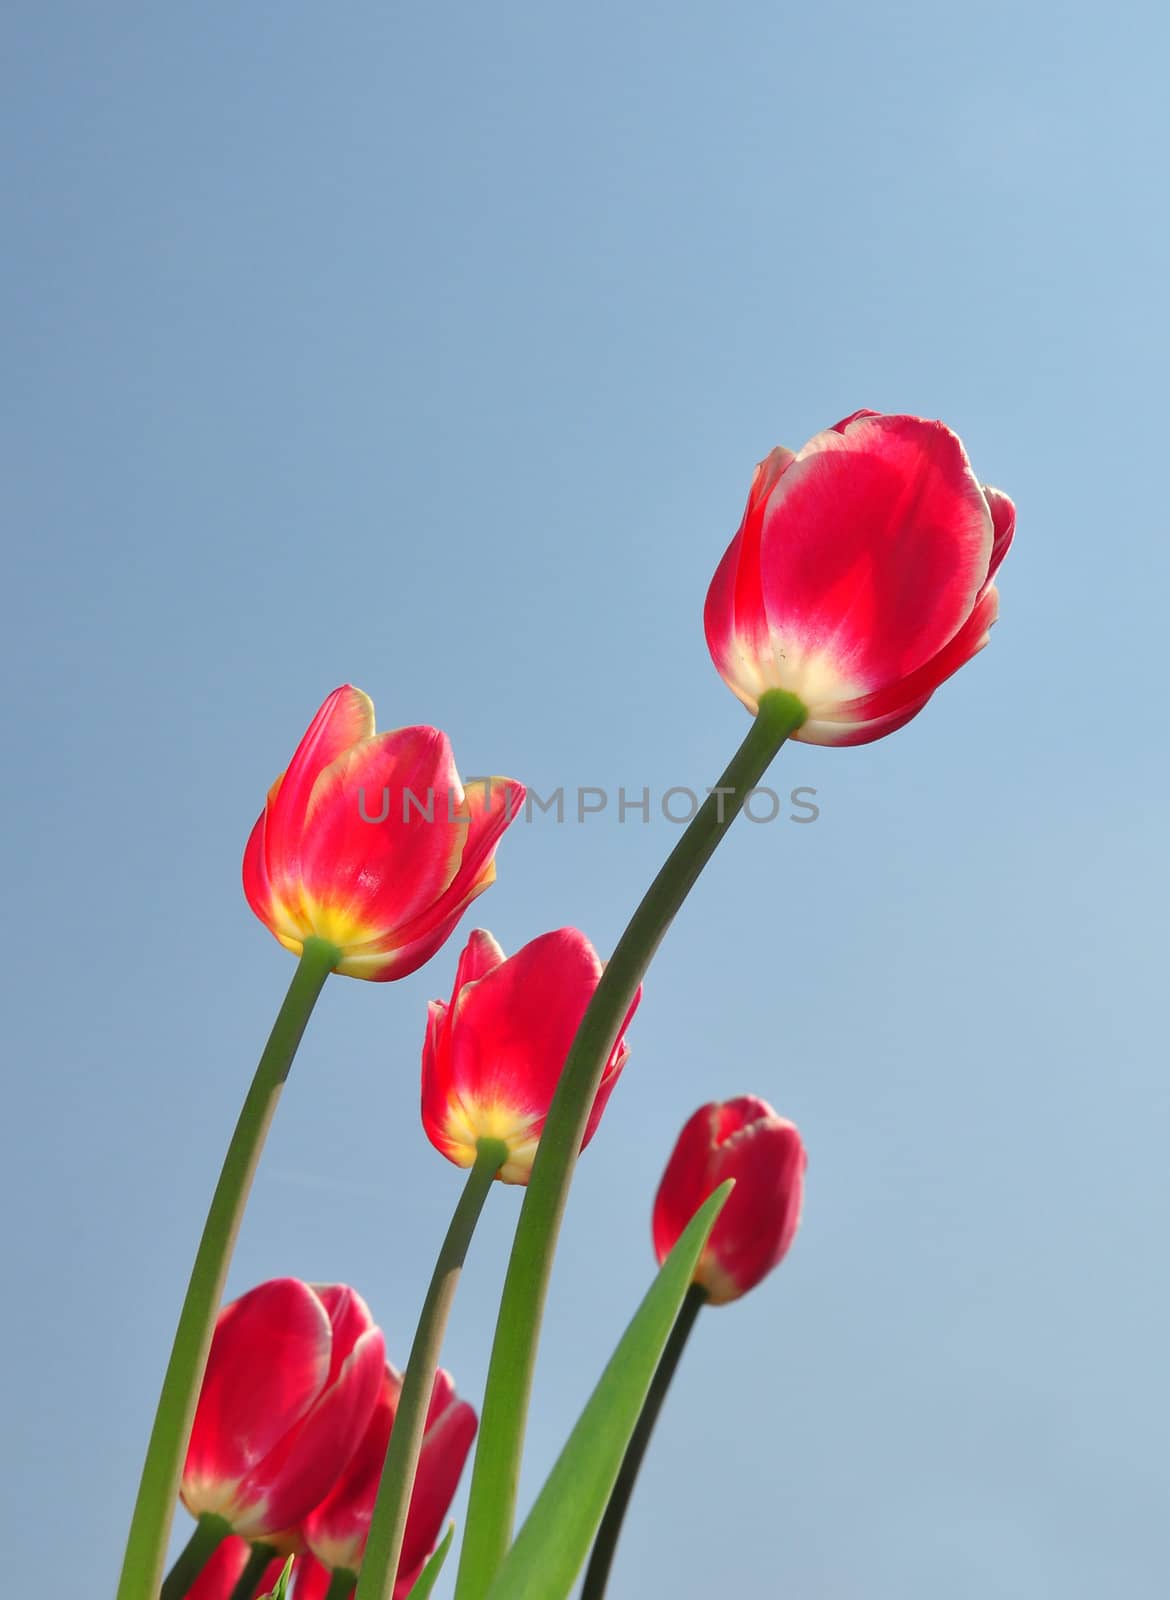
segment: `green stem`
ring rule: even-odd
[[[688,1339],[707,1296],[702,1286],[691,1284],[657,1368],[622,1464],[596,1537],[579,1600],[603,1600],[617,1544],[630,1498],[655,1425]]]
[[[359,1575],[355,1600],[391,1600],[444,1332],[467,1250],[489,1189],[509,1151],[502,1140],[480,1138],[475,1159],[438,1256],[417,1327],[394,1420],[367,1543]]]
[[[116,1600],[153,1600],[159,1589],[169,1532],[196,1401],[229,1262],[258,1160],[281,1090],[314,1004],[340,953],[335,947],[312,937],[305,941],[302,956],[271,1032],[239,1116],[212,1199],[181,1312],[146,1455]]]
[[[517,1226],[495,1332],[472,1479],[467,1523],[456,1587],[456,1600],[484,1600],[509,1544],[513,1524],[521,1454],[537,1346],[552,1259],[580,1143],[607,1058],[658,945],[713,852],[786,739],[808,716],[797,697],[774,689],[761,696],[758,712],[744,741],[646,893],[613,952],[571,1046],[538,1147]]]
[[[338,1568],[333,1571],[328,1589],[324,1600],[349,1600],[357,1580],[355,1574],[348,1569]]]
[[[242,1572],[235,1581],[230,1600],[253,1600],[266,1567],[277,1552],[268,1544],[253,1544],[250,1550]]]
[[[190,1538],[173,1565],[162,1585],[159,1600],[182,1600],[196,1580],[209,1559],[230,1531],[230,1525],[223,1517],[206,1513],[199,1517]]]
[[[231,1591],[230,1600],[253,1600],[258,1586],[267,1567],[277,1554],[275,1548],[263,1543],[259,1543],[252,1546],[245,1566]]]

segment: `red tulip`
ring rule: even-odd
[[[798,1130],[761,1099],[746,1096],[702,1106],[686,1123],[668,1162],[654,1203],[653,1240],[659,1262],[663,1262],[700,1205],[724,1180],[735,1179],[735,1185],[706,1244],[694,1276],[713,1304],[726,1303],[746,1293],[781,1261],[793,1241],[800,1221],[806,1156]]]
[[[329,1491],[363,1437],[377,1399],[385,1357],[383,1337],[359,1295],[343,1285],[314,1286],[286,1278],[263,1283],[223,1309],[218,1318],[197,1408],[181,1486],[182,1501],[195,1517],[209,1511],[226,1519],[236,1534],[289,1551],[301,1547],[297,1527]]]
[[[456,1399],[453,1381],[447,1371],[437,1371],[409,1512],[394,1599],[407,1595],[437,1541],[477,1428],[476,1414],[470,1404]],[[379,1399],[362,1441],[350,1463],[324,1501],[305,1519],[303,1536],[311,1553],[324,1568],[360,1571],[384,1462],[403,1381],[395,1370],[387,1366]],[[315,1579],[305,1578],[310,1594]]]
[[[422,1060],[422,1112],[425,1132],[437,1149],[460,1167],[474,1163],[478,1138],[504,1140],[510,1153],[498,1176],[505,1182],[526,1184],[546,1118],[571,1042],[604,968],[588,940],[576,929],[566,928],[536,938],[508,959],[489,932],[474,930],[459,961],[451,1003],[431,1002]],[[623,1035],[641,995],[639,991],[607,1062],[581,1147],[592,1137],[629,1053]]]
[[[186,1600],[230,1600],[237,1582],[242,1575],[250,1554],[250,1548],[246,1540],[230,1536],[219,1545],[186,1595]],[[271,1591],[283,1569],[284,1557],[277,1557],[266,1568],[255,1590],[256,1595],[266,1595]]]
[[[468,905],[495,880],[494,853],[504,830],[519,812],[526,790],[510,779],[494,778],[461,784],[446,734],[422,725],[375,734],[373,704],[363,692],[347,685],[333,692],[316,715],[286,770],[269,791],[266,806],[248,841],[243,864],[244,890],[251,908],[285,947],[299,955],[305,939],[314,935],[344,952],[335,971],[380,982],[405,976],[427,961],[450,935]]]
[[[727,684],[754,714],[765,690],[786,689],[808,707],[808,719],[792,737],[817,744],[850,745],[871,741],[900,727],[922,709],[935,689],[983,647],[997,615],[998,595],[991,581],[1013,537],[1015,512],[1009,497],[976,481],[960,439],[940,422],[862,410],[815,436],[797,454],[778,446],[757,468],[742,522],[715,575],[706,599],[705,631],[714,663]]]

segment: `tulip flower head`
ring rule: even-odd
[[[653,1207],[653,1242],[659,1263],[663,1262],[701,1204],[728,1178],[736,1182],[704,1248],[694,1278],[714,1305],[734,1300],[752,1288],[783,1259],[796,1235],[801,1213],[806,1156],[798,1130],[761,1099],[746,1096],[702,1106],[685,1125],[668,1162]]]
[[[477,1429],[476,1413],[468,1403],[457,1399],[450,1374],[440,1369],[436,1376],[410,1505],[393,1600],[404,1600],[436,1544]],[[350,1463],[324,1501],[305,1520],[303,1532],[310,1553],[327,1572],[342,1569],[355,1573],[361,1569],[382,1471],[402,1387],[402,1377],[389,1365],[385,1371],[381,1391],[367,1430]],[[318,1579],[308,1575],[300,1581],[310,1595]]]
[[[489,932],[474,930],[461,956],[450,1003],[431,1002],[422,1059],[422,1112],[425,1132],[437,1149],[460,1167],[472,1165],[479,1138],[504,1141],[509,1154],[498,1175],[504,1182],[526,1184],[547,1114],[574,1035],[604,969],[589,940],[575,929],[566,928],[539,936],[508,958]],[[607,1061],[581,1146],[591,1140],[629,1053],[623,1034],[638,1003],[639,990]]]
[[[765,691],[778,688],[797,696],[809,712],[792,738],[823,745],[860,745],[892,732],[915,716],[938,686],[985,646],[999,606],[993,579],[1014,534],[1015,510],[1007,495],[977,482],[960,439],[941,422],[862,410],[818,434],[796,453],[778,446],[756,469],[743,520],[712,581],[705,606],[705,635],[716,667],[730,688],[754,714]]]
[[[310,936],[340,949],[336,972],[377,981],[403,977],[420,967],[446,941],[469,904],[495,880],[495,850],[505,828],[518,814],[526,795],[523,786],[503,777],[460,783],[448,737],[433,727],[408,727],[376,734],[372,700],[348,684],[330,694],[311,724],[284,773],[276,780],[247,844],[243,865],[244,890],[251,908],[283,945],[298,955]]]
[[[383,1338],[361,1297],[342,1285],[312,1286],[288,1277],[264,1283],[222,1309],[217,1320],[184,1468],[180,1496],[193,1516],[211,1512],[225,1519],[237,1535],[287,1551],[301,1547],[297,1527],[329,1491],[348,1463],[369,1424],[381,1386],[385,1359]]]

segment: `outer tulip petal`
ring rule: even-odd
[[[285,877],[298,860],[311,793],[320,773],[349,748],[373,736],[375,727],[374,705],[368,696],[350,684],[341,686],[326,699],[299,744],[276,795],[271,797],[268,839],[270,876]]]
[[[302,868],[306,922],[313,932],[344,948],[375,941],[384,929],[406,925],[432,905],[450,883],[459,865],[463,837],[447,819],[448,795],[456,806],[463,795],[448,740],[439,730],[417,726],[379,735],[344,753],[317,778],[307,816]]]
[[[326,1600],[331,1581],[331,1572],[310,1555],[303,1555],[297,1560],[292,1589],[292,1600]]]
[[[458,870],[447,888],[416,921],[364,946],[356,946],[337,967],[340,972],[379,981],[407,976],[424,963],[449,937],[473,900],[495,881],[494,851],[505,828],[520,814],[526,792],[524,786],[509,779],[495,778],[467,784],[458,815],[467,819],[460,827],[466,836]]]
[[[330,1367],[331,1328],[324,1307],[308,1286],[293,1279],[278,1279],[260,1286],[223,1309],[217,1322],[187,1454],[182,1491],[184,1503],[195,1516],[205,1511],[226,1513],[242,1480],[269,1455],[288,1431],[299,1426],[321,1392]]]
[[[655,1202],[653,1220],[654,1246],[661,1263],[700,1205],[725,1180],[732,1177],[736,1183],[704,1250],[694,1277],[716,1305],[739,1297],[757,1284],[786,1255],[799,1225],[806,1158],[798,1130],[755,1096],[702,1106],[684,1126],[664,1173]]]
[[[240,1534],[257,1539],[272,1531],[294,1528],[319,1504],[354,1453],[366,1429],[377,1397],[385,1362],[384,1340],[380,1329],[373,1328],[360,1337],[337,1377],[299,1429],[287,1435],[245,1484],[251,1505],[232,1522]]]
[[[347,1285],[339,1284],[322,1285],[314,1284],[312,1288],[324,1307],[329,1318],[332,1331],[331,1365],[327,1380],[329,1384],[335,1382],[342,1366],[353,1350],[359,1339],[375,1325],[366,1302],[357,1292]]]
[[[990,629],[998,615],[998,592],[993,585],[984,591],[963,627],[936,657],[902,681],[836,708],[831,716],[813,719],[801,731],[802,740],[825,745],[857,745],[895,731],[920,711],[936,688],[981,650],[989,641]]]
[[[400,1562],[400,1572],[406,1577],[421,1568],[435,1546],[457,1487],[478,1427],[475,1412],[469,1404],[451,1399],[428,1423],[410,1507]]]
[[[383,1374],[381,1389],[365,1433],[344,1471],[323,1500],[304,1521],[304,1535],[310,1551],[325,1567],[358,1571],[363,1559],[386,1452],[401,1390],[401,1379],[389,1368]]]
[[[815,714],[823,704],[892,683],[923,664],[958,631],[986,580],[992,545],[992,517],[959,439],[942,424],[901,417],[862,417],[840,432],[829,430],[806,444],[768,499],[761,537],[762,589],[780,686],[793,690]]]
[[[983,490],[992,516],[994,532],[993,546],[987,578],[993,579],[1014,538],[1016,512],[1014,504],[1008,496],[997,489],[984,485]]]

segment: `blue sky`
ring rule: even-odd
[[[775,783],[817,788],[816,824],[738,825],[665,944],[631,1035],[631,1064],[579,1172],[549,1311],[523,1488],[531,1499],[651,1271],[649,1205],[677,1128],[702,1100],[753,1091],[799,1122],[810,1152],[805,1225],[787,1263],[756,1295],[702,1319],[635,1501],[611,1595],[819,1600],[1073,1600],[1164,1592],[1167,1150],[1170,1122],[1161,1008],[1167,906],[1165,686],[1166,22],[1160,7],[1010,6],[506,6],[13,4],[6,11],[4,342],[6,554],[5,1011],[9,1313],[2,1324],[8,1581],[14,1592],[111,1591],[167,1346],[214,1172],[291,963],[243,905],[238,858],[266,788],[325,692],[348,678],[374,695],[382,723],[433,722],[448,730],[464,772],[508,772],[540,789],[713,783],[746,725],[703,648],[701,601],[760,456],[862,406],[944,417],[1021,511],[992,646],[900,734],[858,751],[786,750]],[[426,999],[450,989],[456,948],[399,985],[331,981],[282,1102],[232,1272],[232,1292],[279,1273],[355,1283],[401,1358],[459,1180],[421,1135],[416,1078]],[[511,949],[546,928],[575,923],[606,953],[678,829],[607,816],[512,829],[476,914]],[[477,1402],[517,1192],[495,1193],[450,1328],[446,1361]]]

